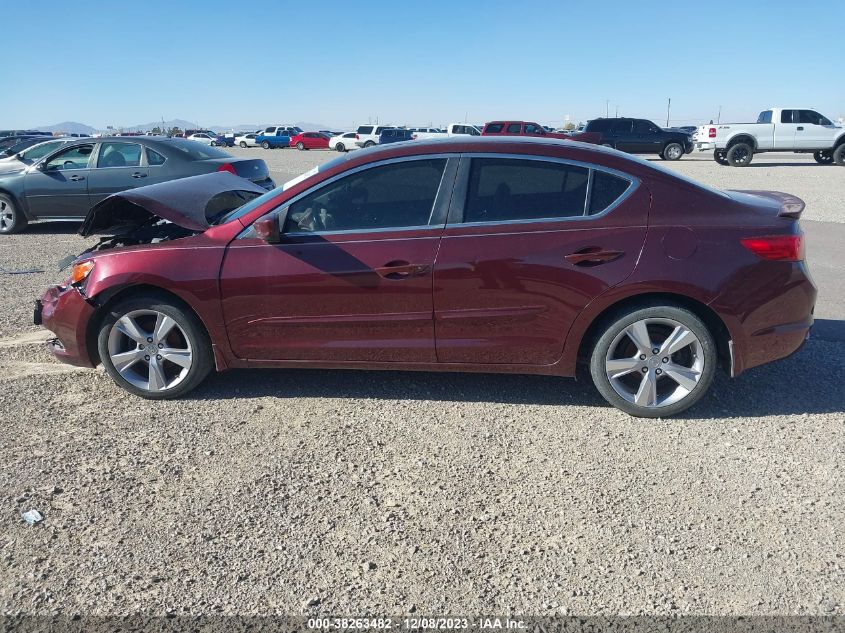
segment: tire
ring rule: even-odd
[[[247,143],[245,141],[241,141],[239,144],[241,148],[247,148]]]
[[[5,194],[0,194],[0,234],[12,234],[21,232],[27,227],[27,218],[20,209],[13,198]]]
[[[98,350],[106,372],[118,386],[139,397],[156,400],[177,398],[192,390],[202,382],[214,366],[210,341],[201,322],[191,310],[164,297],[149,293],[119,302],[109,309],[100,327],[97,340]],[[160,323],[165,328],[163,340],[158,341],[155,330]]]
[[[836,165],[841,166],[845,166],[845,143],[841,143],[833,152],[833,161]]]
[[[613,148],[613,145],[609,143],[602,143],[601,146],[604,147]]]
[[[713,380],[717,363],[717,349],[713,338],[707,327],[695,314],[684,308],[671,305],[636,306],[615,315],[607,321],[592,351],[590,359],[590,371],[595,386],[608,403],[633,416],[650,418],[671,416],[686,410],[704,396]]]
[[[210,144],[211,147],[216,147],[217,145],[218,144],[214,141],[213,140]]]
[[[667,144],[660,155],[662,159],[672,161],[679,160],[684,154],[684,149],[681,144],[672,142]]]
[[[738,143],[728,149],[726,155],[726,159],[731,166],[736,167],[744,167],[748,165],[752,162],[754,151],[752,146],[746,143]]]
[[[724,166],[728,166],[729,164],[726,157],[726,150],[714,150],[714,160],[719,164]]]
[[[298,142],[296,145],[296,146],[298,150],[302,151],[306,148],[305,147],[303,142]]]
[[[261,147],[266,150],[270,149],[270,145],[269,142],[265,141],[263,143],[262,141]]]
[[[346,151],[346,149],[343,143],[337,143],[335,149],[337,150],[335,151],[341,152],[341,153]]]
[[[372,141],[368,141],[362,146],[365,148],[373,147],[375,144],[376,143]]]

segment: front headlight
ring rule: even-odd
[[[94,267],[94,261],[90,260],[87,260],[80,262],[73,265],[70,279],[72,284],[79,284],[87,278]]]

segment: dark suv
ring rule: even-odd
[[[664,160],[678,160],[686,153],[690,153],[693,148],[692,138],[689,134],[678,131],[670,131],[662,129],[649,120],[629,118],[600,118],[588,122],[584,131],[598,134],[600,138],[594,142],[602,145],[609,146],[628,153],[637,154],[659,154]]]

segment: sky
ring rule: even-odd
[[[0,128],[23,128],[74,120],[100,129],[180,118],[210,126],[308,121],[343,129],[371,121],[400,125],[438,125],[459,121],[479,123],[501,118],[527,119],[555,126],[611,114],[649,118],[664,126],[670,97],[670,125],[707,123],[721,114],[721,121],[753,121],[760,110],[775,106],[813,107],[832,119],[845,115],[845,65],[839,52],[845,11],[843,0],[800,3],[772,0],[766,2],[600,1],[390,1],[154,0],[115,2],[85,0],[28,2],[2,1],[4,63],[0,64]]]

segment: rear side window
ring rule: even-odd
[[[757,123],[764,124],[768,124],[772,122],[772,110],[767,110],[761,112],[758,117]]]
[[[146,149],[148,165],[152,166],[156,166],[163,165],[165,161],[165,157],[151,148],[147,147]]]
[[[583,131],[598,132],[605,132],[610,130],[610,122],[606,120],[593,120],[588,122]]]
[[[594,170],[593,175],[592,187],[590,197],[589,214],[592,215],[600,213],[606,209],[624,194],[631,185],[628,180],[600,170]]]
[[[126,143],[104,142],[101,147],[97,162],[97,168],[126,167],[135,167],[140,166],[141,158],[141,145],[133,143]]]
[[[791,110],[782,110],[781,115],[781,123],[798,123],[797,111]]]
[[[472,161],[464,218],[464,222],[491,222],[584,216],[589,170],[579,166],[543,161],[502,158],[480,158]]]
[[[521,129],[521,124],[517,123],[511,123],[513,124],[509,124],[507,128],[507,132],[512,134],[516,134],[520,133]]]
[[[322,187],[294,203],[290,206],[285,226],[285,232],[301,232],[380,229],[428,225],[447,159],[429,159],[394,163],[375,167],[347,176]]]
[[[632,126],[633,122],[630,120],[621,120],[614,123],[611,129],[614,134],[621,134],[630,133],[632,130]]]
[[[373,129],[373,126],[360,126],[357,131],[357,133],[362,134],[368,134],[372,133]]]
[[[496,134],[501,132],[505,124],[499,123],[492,123],[487,126],[486,131],[488,133]]]

